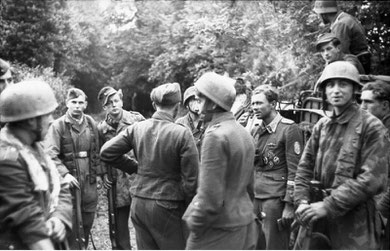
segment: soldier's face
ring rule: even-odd
[[[346,80],[340,79],[331,79],[326,85],[325,89],[328,102],[332,105],[332,106],[341,108],[348,104],[352,99],[353,95],[353,84]]]
[[[215,109],[215,104],[205,96],[201,94],[200,93],[197,97],[199,101],[199,109],[200,113],[201,113],[205,114]]]
[[[337,60],[340,50],[338,46],[336,47],[331,43],[333,42],[329,42],[329,43],[322,45],[320,51],[322,57],[326,62],[328,64]]]
[[[104,106],[104,110],[109,114],[115,116],[119,115],[122,111],[123,103],[122,99],[118,92],[117,93],[113,95],[110,97],[109,98],[106,105]]]
[[[68,100],[66,106],[67,104],[68,111],[69,111],[71,116],[75,118],[80,118],[82,115],[87,106],[87,102],[85,97],[82,95],[81,95],[76,98]]]
[[[194,113],[197,114],[199,114],[199,101],[195,96],[194,98],[190,98],[190,100],[188,102],[188,109]]]
[[[50,126],[54,119],[52,113],[48,114],[41,116],[41,126],[40,124],[41,130],[41,136],[40,140],[43,140],[47,134],[48,131]]]
[[[260,93],[252,96],[251,103],[252,108],[256,117],[260,119],[264,119],[271,115],[272,111],[274,108],[274,104],[269,102],[266,97],[264,93]]]
[[[366,110],[372,114],[380,119],[382,119],[386,112],[386,102],[389,102],[376,99],[374,94],[372,90],[364,90],[361,95],[361,99],[362,103],[361,104],[361,109]]]

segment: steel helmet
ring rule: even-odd
[[[337,3],[336,0],[316,0],[314,5],[314,9],[313,9],[317,14],[334,13],[338,11]]]
[[[223,76],[213,72],[207,72],[200,77],[194,84],[198,91],[204,95],[218,105],[227,111],[231,111],[230,110],[235,100],[236,92],[234,86],[236,80],[229,77]]]
[[[57,108],[58,104],[56,100],[55,95],[51,87],[45,82],[38,80],[31,80],[27,81],[23,81],[8,87],[0,94],[0,122],[14,122],[36,117],[53,112]]]
[[[356,85],[360,87],[363,86],[360,82],[359,79],[360,76],[358,71],[356,67],[352,64],[346,61],[336,61],[326,66],[321,76],[317,82],[315,88],[316,91],[320,91],[323,89],[324,85],[327,81],[327,80],[334,79],[346,79],[351,81]]]
[[[195,97],[196,93],[196,89],[195,86],[190,86],[189,89],[188,87],[184,93],[183,98],[183,105],[185,106],[187,102],[191,97]]]

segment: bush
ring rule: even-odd
[[[31,68],[26,65],[22,64],[15,63],[17,64],[12,64],[14,76],[14,82],[16,83],[24,80],[35,79],[39,79],[44,81],[50,85],[53,89],[59,105],[53,114],[56,119],[66,112],[66,91],[71,87],[70,82],[70,78],[61,74],[55,74],[52,68],[46,68],[39,66]]]

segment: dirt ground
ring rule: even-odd
[[[91,231],[93,240],[97,250],[111,250],[112,248],[109,236],[108,217],[108,204],[107,200],[106,191],[103,187],[98,190],[98,205],[96,215],[93,226]],[[134,250],[137,250],[136,242],[135,237],[135,231],[129,218],[129,227],[131,240],[131,244]],[[91,240],[90,241],[88,246],[88,250],[94,250]]]

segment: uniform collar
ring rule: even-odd
[[[382,119],[382,122],[386,127],[387,128],[390,130],[390,114],[385,115]]]
[[[152,118],[160,120],[164,120],[172,122],[174,122],[174,118],[173,117],[170,113],[163,111],[156,111],[152,116]]]
[[[336,116],[333,114],[330,118],[332,123],[344,124],[350,121],[353,116],[355,115],[359,108],[359,106],[354,102],[352,102],[340,115]]]
[[[266,126],[263,120],[262,125],[262,127],[266,130],[271,134],[276,132],[276,130],[277,126],[282,119],[282,117],[278,111],[274,119],[267,125]]]
[[[74,118],[70,115],[69,111],[66,113],[65,122],[76,125],[80,125],[83,124],[84,120],[84,116],[85,117],[83,113],[81,117],[79,120],[78,120]]]
[[[230,120],[235,120],[233,113],[229,111],[225,112],[214,113],[209,125],[210,126],[212,126],[219,123],[223,121]]]

